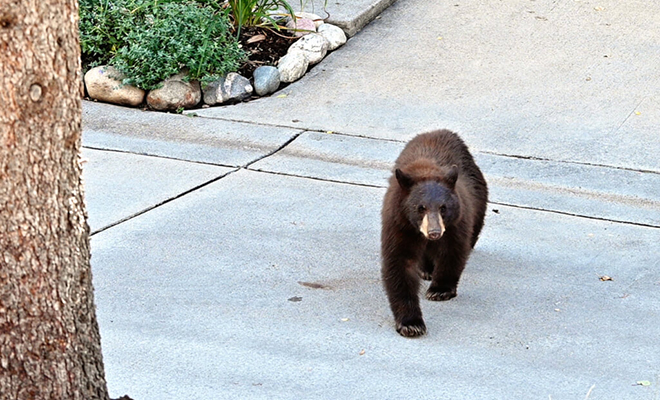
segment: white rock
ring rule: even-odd
[[[295,15],[298,18],[302,18],[312,20],[317,28],[321,25],[324,24],[324,19],[319,16],[315,14],[306,12],[296,12]]]
[[[342,45],[346,43],[347,39],[344,31],[340,28],[334,25],[325,23],[318,28],[318,33],[322,36],[327,40],[329,44],[328,51],[334,50]]]
[[[309,65],[309,62],[303,53],[299,52],[294,52],[286,55],[279,60],[278,65],[278,69],[280,73],[280,81],[282,82],[289,83],[297,80],[305,74]]]
[[[149,92],[147,96],[147,104],[154,109],[159,110],[176,110],[180,108],[186,109],[196,106],[201,100],[202,94],[199,81],[191,81],[187,82],[183,79],[187,73],[180,73],[169,78],[162,82],[162,87]]]
[[[316,64],[322,60],[327,53],[329,45],[328,41],[321,35],[315,33],[304,36],[290,46],[288,53],[300,52],[306,57],[310,65]]]
[[[144,101],[145,91],[134,86],[126,85],[122,84],[122,81],[125,77],[117,70],[111,66],[100,66],[91,69],[85,74],[84,79],[85,84],[88,93],[91,98],[105,102],[122,105],[135,106],[139,105]]]

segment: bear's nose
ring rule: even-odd
[[[428,236],[429,240],[437,240],[441,238],[443,234],[443,231],[439,229],[437,230],[430,230]]]

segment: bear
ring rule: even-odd
[[[396,161],[383,202],[381,240],[382,280],[395,321],[397,333],[405,337],[424,336],[426,329],[419,303],[420,278],[431,281],[425,297],[429,300],[439,301],[449,300],[457,295],[457,286],[470,253],[476,243],[483,226],[488,198],[488,188],[484,177],[464,142],[456,133],[448,130],[439,130],[415,136],[404,148]]]

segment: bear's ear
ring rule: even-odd
[[[414,182],[413,178],[397,168],[395,171],[395,175],[398,182],[400,186],[404,189],[409,189],[413,186]]]
[[[457,165],[452,165],[447,173],[445,174],[444,179],[448,186],[453,189],[457,180],[458,176],[458,169]]]

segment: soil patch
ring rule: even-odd
[[[286,54],[291,44],[298,39],[292,36],[289,32],[257,27],[244,27],[240,33],[239,41],[243,49],[248,54],[248,59],[240,68],[238,73],[244,77],[251,78],[255,69],[260,66],[265,65],[275,66],[280,58]]]

